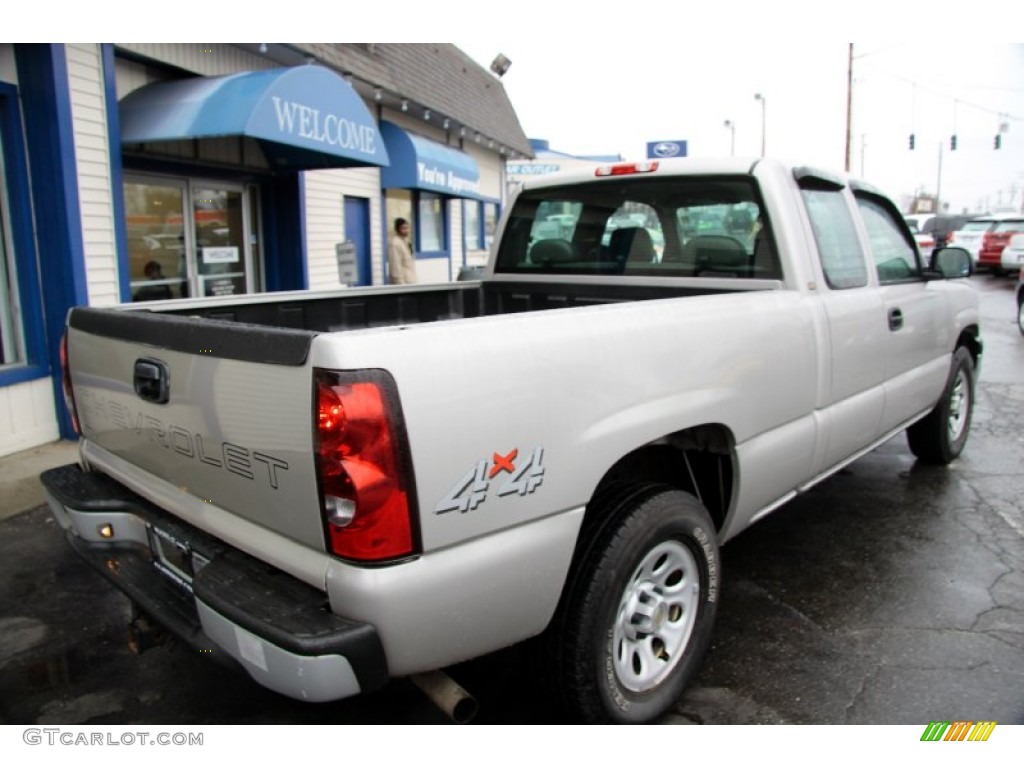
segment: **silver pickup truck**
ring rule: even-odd
[[[43,474],[50,505],[74,549],[134,602],[139,621],[158,624],[215,658],[224,658],[273,690],[306,701],[334,700],[378,688],[394,677],[420,675],[527,640],[544,663],[541,676],[572,718],[590,722],[647,722],[677,700],[708,646],[721,589],[720,544],[904,429],[919,460],[945,464],[957,458],[967,441],[981,350],[978,299],[967,281],[970,258],[962,249],[939,250],[926,265],[896,206],[874,187],[836,175],[768,160],[674,160],[611,165],[533,180],[512,201],[499,226],[489,264],[481,281],[74,309],[67,320],[65,377],[67,397],[81,432],[80,462]]]

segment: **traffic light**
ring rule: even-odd
[[[994,149],[997,150],[1001,148],[1001,134],[996,134],[994,138]]]
[[[914,151],[915,147],[915,135],[916,134],[912,133],[909,136],[909,149]]]
[[[952,134],[950,141],[950,150],[954,152],[957,148],[957,138],[956,134]]]

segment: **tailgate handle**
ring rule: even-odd
[[[167,403],[169,399],[169,372],[167,364],[159,360],[146,358],[136,360],[134,367],[134,388],[137,395],[144,400],[160,404]]]

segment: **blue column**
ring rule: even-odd
[[[37,241],[48,354],[54,369],[59,359],[59,347],[67,312],[72,306],[88,304],[84,249],[66,55],[64,44],[15,44],[15,54],[24,121],[33,206],[37,224]],[[69,415],[64,407],[60,376],[53,376],[53,383],[61,436],[75,438]]]

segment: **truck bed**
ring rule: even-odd
[[[296,293],[284,295],[266,294],[239,302],[188,302],[186,307],[177,302],[158,307],[161,314],[204,318],[255,325],[320,333],[401,325],[522,312],[732,292],[741,286],[687,285],[685,280],[643,280],[630,284],[600,280],[575,282],[487,281],[407,288],[366,288],[323,294]],[[774,287],[775,281],[743,281],[746,289]]]

